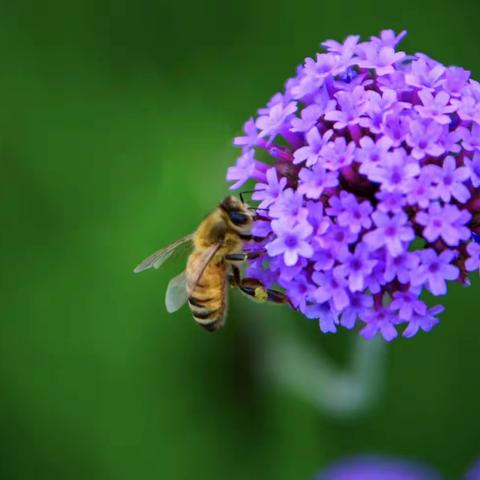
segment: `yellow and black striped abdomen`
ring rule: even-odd
[[[204,271],[197,283],[192,289],[188,288],[189,299],[188,300],[192,314],[197,323],[209,331],[214,331],[223,326],[226,312],[226,270],[225,263],[222,261],[218,263],[211,262],[206,266]],[[188,286],[188,278],[192,276],[197,269],[197,264],[202,254],[194,252],[190,257],[187,264],[186,273]]]

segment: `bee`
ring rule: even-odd
[[[264,250],[244,250],[245,243],[254,240],[260,240],[252,235],[251,230],[256,217],[256,210],[249,207],[243,200],[233,196],[227,196],[200,224],[195,232],[176,241],[146,258],[134,270],[135,274],[151,268],[158,268],[179,248],[186,245],[192,245],[193,249],[187,260],[186,269],[170,281],[167,288],[165,300],[167,312],[173,313],[187,302],[195,321],[211,333],[224,325],[227,311],[227,290],[229,285],[239,289],[247,296],[259,302],[270,302],[291,305],[287,296],[279,291],[267,288],[258,280],[251,278],[241,278],[240,267],[242,262],[259,257],[264,254]]]

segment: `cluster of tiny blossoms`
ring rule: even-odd
[[[237,189],[250,179],[256,183],[252,198],[259,202],[254,234],[264,239],[251,248],[265,248],[266,254],[250,263],[247,274],[269,285],[277,284],[284,288],[293,305],[308,318],[318,319],[322,332],[335,332],[338,325],[351,329],[361,321],[360,335],[370,339],[380,332],[387,341],[398,336],[397,326],[402,325],[403,336],[411,337],[421,329],[427,332],[438,323],[437,315],[444,309],[439,305],[430,307],[419,297],[425,289],[435,296],[446,295],[448,280],[468,285],[468,272],[480,270],[480,214],[480,84],[470,78],[470,72],[458,67],[447,67],[421,53],[410,55],[396,49],[404,35],[387,30],[365,42],[359,42],[359,36],[350,36],[342,43],[330,40],[321,44],[327,51],[307,60],[286,83],[284,92],[277,94],[244,125],[244,136],[235,137],[234,143],[243,150],[235,165],[228,169],[227,180],[236,182],[230,188]]]

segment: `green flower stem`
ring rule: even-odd
[[[266,318],[259,319],[257,324],[263,331],[264,340],[261,349],[261,362],[266,376],[285,389],[330,415],[343,418],[359,416],[366,413],[375,406],[381,395],[385,376],[386,356],[386,342],[379,338],[367,341],[356,334],[345,335],[345,341],[352,341],[351,352],[347,367],[339,367],[318,348],[301,338],[293,328],[285,328],[284,322],[274,324],[276,314],[268,313]]]

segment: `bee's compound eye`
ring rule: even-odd
[[[238,211],[232,211],[228,214],[232,222],[236,225],[243,225],[247,223],[249,217],[245,214]]]

